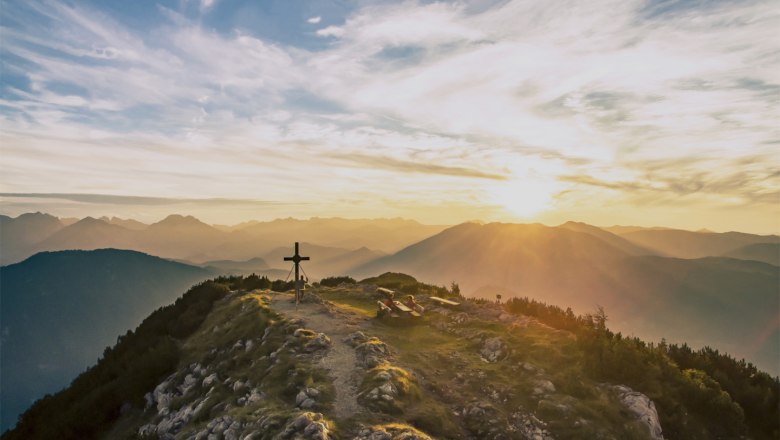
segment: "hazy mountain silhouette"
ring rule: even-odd
[[[212,275],[206,270],[131,251],[103,249],[92,251],[68,251],[39,253],[22,262],[0,268],[0,282],[2,334],[0,377],[2,384],[2,431],[15,422],[16,417],[36,399],[61,388],[88,366],[94,363],[105,347],[114,344],[118,336],[135,327],[146,316],[159,306],[169,303],[190,286]],[[100,220],[85,221],[82,226],[89,226]]]
[[[311,257],[311,261],[303,263],[304,270],[311,278],[320,278],[335,275],[345,274],[355,267],[376,259],[385,254],[364,247],[354,250],[342,248],[316,245],[311,243],[301,243],[300,248],[302,255]],[[282,259],[292,255],[293,250],[292,246],[281,246],[264,255],[264,259],[274,268],[290,268],[290,263]]]
[[[778,372],[780,337],[776,324],[776,315],[780,305],[777,288],[780,277],[780,268],[763,263],[725,258],[710,258],[691,260],[653,256],[634,256],[610,243],[605,231],[594,234],[573,231],[567,227],[491,223],[484,225],[469,223],[453,227],[394,254],[380,258],[355,269],[351,275],[360,276],[391,271],[408,273],[428,282],[444,285],[456,280],[465,294],[476,294],[492,299],[496,293],[527,296],[582,312],[592,311],[598,304],[605,307],[616,329],[650,339],[666,339],[701,345],[709,344],[748,358],[774,374]]]
[[[754,244],[746,245],[724,254],[724,256],[734,258],[759,261],[775,265],[776,266],[780,266],[780,243],[758,243]]]
[[[3,216],[2,223],[3,237],[10,236],[2,244],[3,264],[15,263],[39,251],[74,249],[94,249],[108,247],[132,249],[172,259],[181,259],[198,263],[216,260],[242,261],[264,255],[280,247],[291,248],[294,241],[314,243],[321,246],[341,249],[345,252],[364,247],[382,252],[395,251],[440,231],[445,227],[425,225],[409,220],[397,219],[353,220],[335,218],[329,219],[316,218],[308,220],[285,219],[268,222],[248,222],[232,227],[208,225],[191,216],[171,215],[161,221],[148,226],[134,220],[104,217],[100,219],[86,218],[66,226],[53,217],[43,214],[27,214],[15,219]],[[24,235],[27,239],[13,239],[17,234],[10,232],[15,224],[24,224],[31,232]],[[30,219],[45,216],[50,227],[42,227]],[[353,257],[356,263],[361,259],[357,255]]]
[[[580,222],[569,221],[559,226],[560,227],[576,231],[590,234],[631,255],[653,255],[657,253],[645,247],[637,245],[615,234],[600,228]]]
[[[607,227],[603,227],[599,228],[617,235],[621,235],[627,233],[639,231],[654,230],[658,231],[661,230],[670,230],[673,228],[661,227],[652,227],[632,226],[615,225]]]
[[[141,230],[146,229],[149,225],[146,224],[133,219],[124,219],[116,217],[110,217],[104,216],[99,219],[109,223],[114,224],[120,226],[133,230]]]
[[[736,232],[717,233],[709,232],[696,232],[670,229],[664,230],[654,230],[641,230],[623,233],[619,235],[636,245],[644,247],[654,251],[658,254],[682,258],[699,258],[711,256],[720,256],[747,245],[759,243],[780,243],[780,237],[773,235],[758,235]]]
[[[90,250],[102,248],[130,248],[137,242],[135,233],[124,227],[91,217],[87,217],[59,230],[34,246],[34,252],[66,250]]]
[[[27,213],[14,218],[0,215],[0,265],[22,260],[32,254],[32,249],[37,243],[66,226],[58,219],[48,214],[36,213]]]
[[[211,268],[221,273],[238,274],[244,274],[259,273],[262,271],[270,268],[267,262],[261,257],[256,257],[245,261],[221,260],[208,261],[201,264],[202,267]]]
[[[307,220],[290,219],[280,219],[268,222],[249,222],[245,226],[234,230],[256,238],[261,238],[270,243],[278,243],[274,246],[286,245],[293,241],[315,243],[324,246],[353,249],[357,246],[388,252],[393,252],[443,230],[447,226],[424,225],[412,220],[402,219],[363,219],[315,218]]]

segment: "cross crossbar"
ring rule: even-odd
[[[296,298],[296,305],[300,301],[301,289],[299,286],[299,266],[301,261],[307,261],[311,258],[307,256],[305,257],[300,255],[299,250],[299,243],[295,241],[294,250],[294,255],[290,257],[283,257],[284,261],[293,261],[294,265],[295,276],[294,280],[295,284]]]

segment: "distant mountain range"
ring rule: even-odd
[[[62,388],[87,367],[95,363],[105,347],[115,345],[118,336],[135,327],[153,310],[172,301],[189,287],[213,275],[207,270],[132,251],[106,249],[90,251],[69,251],[40,253],[22,262],[0,268],[0,320],[2,327],[0,350],[0,371],[1,397],[0,432],[15,422],[16,417],[36,399]],[[39,216],[35,219],[45,224],[45,218]]]
[[[659,340],[664,337],[673,342],[686,342],[694,346],[709,345],[747,359],[773,374],[780,372],[780,335],[777,318],[780,307],[780,267],[763,262],[719,257],[688,259],[651,255],[661,249],[660,243],[667,243],[664,254],[674,252],[674,237],[702,236],[712,238],[714,244],[695,238],[700,245],[696,255],[708,250],[720,256],[730,245],[740,250],[746,242],[767,241],[770,248],[778,237],[743,234],[684,233],[672,230],[644,231],[659,236],[658,241],[634,239],[640,231],[627,232],[621,236],[587,225],[569,223],[556,227],[533,224],[484,224],[468,223],[453,227],[391,255],[385,256],[358,267],[350,273],[359,277],[386,272],[404,272],[425,281],[448,286],[454,280],[465,294],[494,299],[497,293],[505,296],[526,296],[564,307],[570,306],[578,313],[591,312],[599,305],[607,310],[612,328],[650,340]]]
[[[282,247],[289,253],[295,241],[311,243],[325,247],[336,248],[345,264],[355,265],[389,252],[393,252],[443,230],[444,226],[424,225],[411,220],[397,219],[360,220],[333,218],[326,219],[314,218],[309,220],[283,219],[266,222],[251,222],[231,227],[213,227],[191,216],[172,215],[156,223],[148,225],[132,220],[105,217],[98,219],[88,217],[74,222],[61,220],[48,214],[34,213],[16,217],[0,216],[0,230],[2,241],[0,252],[0,264],[12,264],[41,251],[110,248],[132,249],[167,258],[190,261],[199,264],[216,260],[244,261],[275,252]],[[287,267],[282,261],[267,260],[272,268]],[[331,265],[324,269],[345,269]],[[351,251],[360,251],[349,256]]]
[[[331,275],[371,276],[389,271],[409,273],[425,281],[443,285],[458,282],[464,294],[492,298],[497,294],[532,297],[587,313],[599,305],[606,307],[613,328],[648,339],[686,341],[694,346],[711,345],[756,362],[760,367],[777,375],[780,340],[777,329],[780,236],[731,233],[617,226],[602,228],[570,221],[555,228],[538,224],[467,223],[448,228],[423,225],[409,220],[283,219],[267,222],[249,222],[233,226],[211,226],[189,216],[172,215],[151,225],[115,218],[87,218],[67,223],[49,215],[37,213],[11,218],[0,215],[0,229],[3,241],[0,256],[5,263],[38,251],[111,247],[132,249],[196,265],[218,273],[253,274],[286,279],[290,266],[282,258],[291,254],[293,241],[300,241],[302,254],[313,258],[304,264],[305,273],[314,280]]]

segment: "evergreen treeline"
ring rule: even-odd
[[[347,276],[332,276],[334,277],[329,277],[321,279],[319,283],[321,286],[332,287],[336,287],[343,283],[351,284],[355,284],[357,282],[354,278]]]
[[[179,360],[177,341],[188,336],[196,330],[209,313],[214,302],[225,295],[229,289],[225,284],[208,280],[193,287],[171,305],[159,308],[143,321],[137,329],[118,337],[117,344],[112,348],[106,348],[98,363],[77,377],[68,388],[54,395],[48,395],[39,400],[21,416],[15,428],[3,435],[3,440],[48,439],[76,439],[95,438],[119,416],[122,406],[127,403],[143,409],[145,393],[152,389],[165,377],[175,371]]]
[[[758,439],[780,439],[780,380],[760,371],[753,365],[707,347],[695,351],[685,344],[649,343],[611,331],[606,326],[607,317],[602,308],[592,315],[576,316],[571,310],[549,305],[527,298],[513,298],[506,303],[507,310],[512,313],[530,315],[555,328],[571,331],[576,335],[584,371],[594,380],[626,385],[650,397],[655,403],[666,438],[674,439],[695,439],[738,438],[745,435]]]

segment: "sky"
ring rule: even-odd
[[[780,7],[776,1],[677,1],[591,0],[422,2],[346,1],[139,0],[135,1],[0,1],[0,212],[9,216],[37,210],[64,217],[113,215],[151,222],[172,213],[191,214],[209,222],[226,224],[283,217],[403,217],[436,224],[454,224],[468,220],[558,223],[573,219],[603,226],[620,224],[780,234]]]

